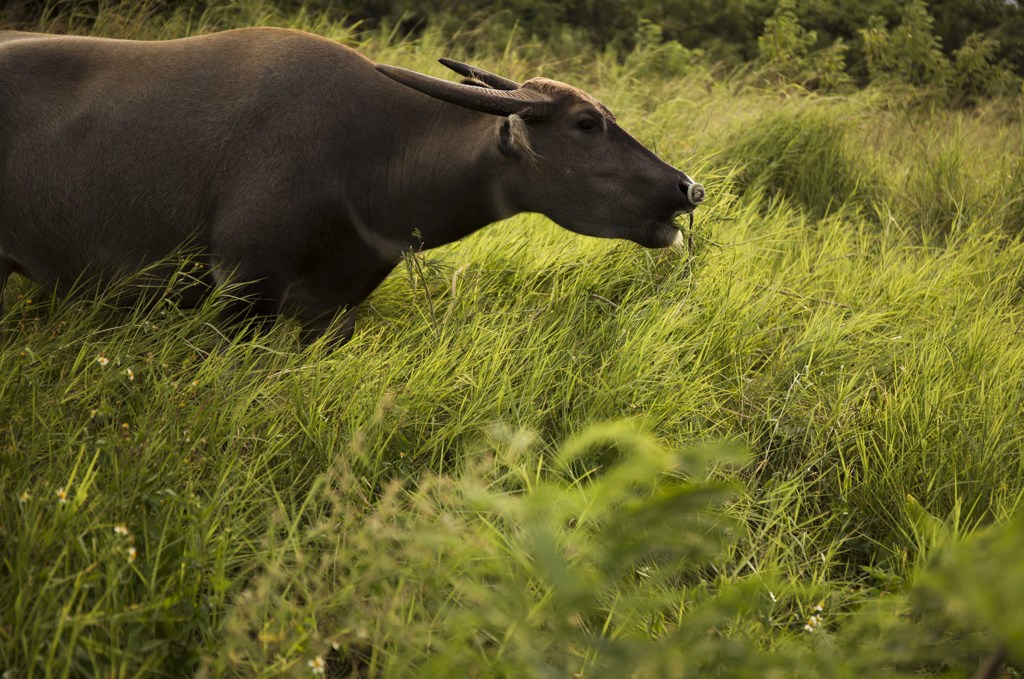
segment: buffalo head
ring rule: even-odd
[[[570,231],[592,236],[627,239],[647,247],[665,247],[682,239],[673,219],[680,214],[690,212],[705,199],[704,187],[662,160],[619,127],[611,111],[593,97],[573,86],[539,77],[521,84],[465,64],[442,58],[441,63],[467,78],[463,83],[456,83],[395,67],[379,65],[378,70],[402,84],[449,103],[504,118],[496,124],[495,143],[514,170],[505,174],[506,198],[514,203],[513,211],[539,211]]]

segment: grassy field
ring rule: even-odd
[[[162,38],[256,22],[300,26],[357,46],[373,58],[442,76],[436,57],[466,58],[516,79],[542,74],[582,85],[611,107],[627,130],[709,187],[685,248],[660,251],[576,236],[535,215],[515,217],[456,244],[410,257],[361,308],[354,340],[339,348],[297,345],[297,326],[284,321],[254,341],[225,338],[215,321],[223,294],[197,310],[116,311],[95,300],[50,300],[44,290],[16,277],[6,294],[0,337],[0,663],[5,677],[187,675],[615,677],[698,676],[966,676],[1005,653],[1010,677],[1024,666],[1024,524],[1013,518],[1024,493],[1024,308],[1024,111],[1021,100],[995,102],[965,113],[935,109],[909,95],[869,90],[827,98],[784,89],[758,90],[743,74],[720,78],[699,66],[665,68],[666,54],[647,46],[624,61],[478,34],[400,42],[385,31],[369,35],[253,4],[160,22],[109,12],[88,30],[99,34]],[[81,30],[62,19],[52,30]]]

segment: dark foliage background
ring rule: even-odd
[[[570,30],[599,49],[632,50],[638,39],[638,27],[648,21],[661,27],[662,40],[676,41],[687,48],[704,50],[711,58],[731,66],[755,59],[764,23],[778,7],[778,0],[281,0],[276,4],[285,12],[302,10],[373,27],[384,24],[397,28],[399,34],[416,35],[431,26],[449,30],[471,30],[482,25],[520,31],[524,39],[548,40]],[[997,55],[1018,75],[1024,75],[1024,8],[1015,0],[934,0],[925,3],[934,21],[934,31],[948,57],[961,47],[973,32],[999,41]],[[898,22],[906,2],[899,0],[867,0],[838,3],[827,0],[800,0],[794,8],[801,25],[814,32],[820,48],[842,39],[851,46],[846,69],[862,82],[868,75],[859,30],[867,26],[870,16],[883,17],[889,25]],[[9,0],[4,17],[8,25],[31,25],[48,12],[58,14],[68,1]],[[230,3],[204,0],[155,0],[151,4],[158,13],[184,8],[198,13]],[[91,4],[74,1],[76,9]]]

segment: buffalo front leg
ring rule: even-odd
[[[267,333],[277,320],[277,302],[271,298],[257,296],[253,287],[240,289],[252,296],[239,296],[227,302],[221,312],[221,321],[225,328],[229,328],[234,332],[239,332],[244,339],[250,340],[259,335]]]
[[[349,341],[353,335],[355,327],[356,308],[354,307],[331,314],[326,314],[314,319],[303,319],[300,340],[302,344],[307,346],[323,337],[327,337],[327,342],[334,346],[339,346]]]
[[[213,279],[220,286],[224,301],[220,316],[222,325],[232,333],[239,333],[246,339],[251,339],[260,334],[268,332],[278,318],[284,287],[273,273],[264,273],[271,268],[245,270],[237,267],[233,270],[226,270],[222,267],[214,266]]]
[[[302,343],[307,345],[326,335],[332,345],[338,346],[349,341],[354,333],[356,309],[380,284],[394,267],[390,264],[384,264],[365,271],[356,279],[350,278],[341,285],[328,288],[314,288],[297,285],[290,290],[288,302],[294,306],[303,328],[301,338]]]

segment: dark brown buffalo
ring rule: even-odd
[[[429,248],[455,241],[490,223],[524,211],[539,212],[578,234],[628,239],[647,247],[664,247],[681,239],[672,219],[703,201],[703,189],[623,132],[608,109],[578,88],[539,77],[520,84],[457,62],[441,61],[468,79],[456,83],[374,63],[349,48],[312,34],[273,28],[251,28],[158,43],[0,31],[0,293],[11,271],[64,292],[83,277],[105,281],[157,262],[185,246],[197,248],[208,263],[210,282],[247,281],[248,304],[231,312],[251,317],[298,316],[309,340],[325,331],[340,311],[339,337],[352,335],[354,308],[379,285],[409,248]]]

